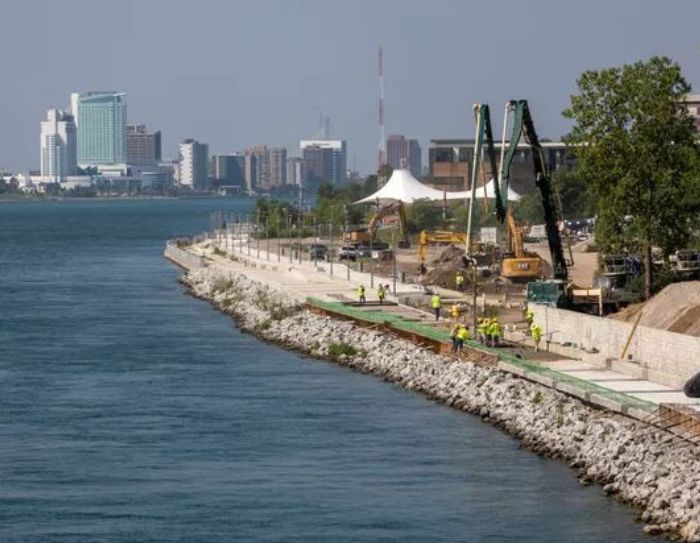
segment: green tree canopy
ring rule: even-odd
[[[651,293],[651,246],[660,246],[666,254],[686,245],[698,223],[700,208],[699,158],[696,143],[697,134],[683,101],[691,89],[683,77],[679,66],[666,57],[654,57],[648,60],[616,68],[584,72],[578,80],[578,93],[572,96],[570,107],[562,113],[575,123],[566,139],[578,159],[575,173],[591,190],[598,216],[596,238],[603,251],[642,251],[646,265],[645,292],[647,298]]]

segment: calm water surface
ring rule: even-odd
[[[245,210],[249,201],[79,201],[0,204],[0,542],[261,541],[450,541],[626,542],[647,541],[631,510],[605,497],[599,488],[581,488],[566,465],[519,450],[516,441],[475,418],[446,408],[373,378],[280,350],[238,332],[230,319],[186,295],[176,280],[179,272],[161,257],[166,238],[205,231],[212,210]]]

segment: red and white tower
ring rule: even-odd
[[[378,52],[378,67],[379,87],[380,93],[379,98],[378,121],[379,119],[379,140],[378,163],[378,180],[380,185],[383,184],[386,170],[387,161],[386,144],[384,122],[384,96],[383,73],[383,52],[380,45]]]

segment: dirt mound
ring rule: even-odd
[[[453,245],[450,245],[442,251],[442,253],[429,264],[436,266],[443,264],[449,264],[457,260],[461,262],[461,258],[465,255],[465,250],[457,247]]]
[[[465,277],[468,282],[468,274],[465,269],[463,263],[464,249],[459,248],[451,245],[445,248],[439,256],[429,263],[434,267],[423,276],[423,284],[426,285],[430,284],[453,289],[455,288],[455,280],[457,270],[464,270]]]
[[[613,318],[634,323],[640,310],[642,314],[639,325],[647,326],[700,337],[700,281],[689,281],[672,284],[668,286],[644,304],[638,304],[629,307],[613,316]]]

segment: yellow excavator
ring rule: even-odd
[[[506,221],[509,235],[510,249],[511,253],[503,258],[501,264],[501,276],[513,281],[529,281],[536,280],[542,277],[544,272],[543,260],[538,255],[524,251],[522,230],[516,223],[510,208],[506,210]]]
[[[401,248],[406,248],[410,247],[404,203],[400,201],[381,205],[371,219],[366,229],[356,230],[348,232],[346,241],[353,242],[368,243],[375,238],[376,232],[386,218],[393,215],[399,230],[400,239],[397,245]]]
[[[419,249],[418,253],[421,264],[425,264],[427,253],[427,247],[430,245],[441,245],[452,244],[464,247],[467,238],[466,234],[449,231],[430,231],[422,230],[419,236]]]

